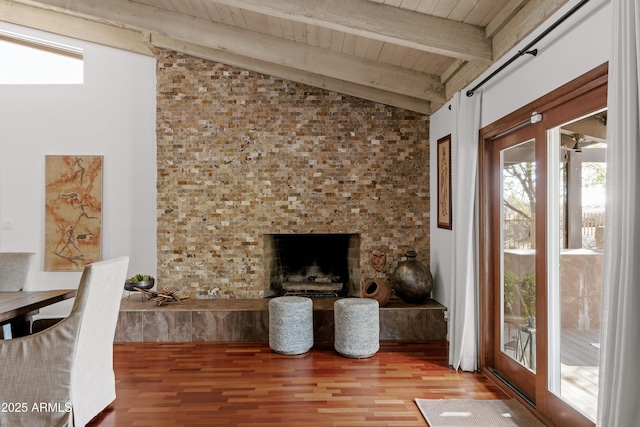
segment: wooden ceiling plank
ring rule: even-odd
[[[284,36],[281,23],[281,19],[274,17],[267,17],[267,25],[269,29],[269,33],[274,36],[282,38]]]
[[[436,6],[439,0],[421,0],[417,7],[416,8],[416,12],[422,13],[425,14],[432,14],[434,9]]]
[[[196,11],[196,16],[206,19],[217,20],[211,14],[208,8],[203,4],[202,0],[190,0],[191,7]]]
[[[242,9],[231,7],[228,8],[228,9],[231,16],[233,20],[235,26],[244,29],[250,29],[246,22],[244,18],[243,11]]]
[[[402,1],[399,7],[406,10],[415,11],[420,3],[421,0],[402,0]]]
[[[436,62],[437,68],[432,70],[434,72],[430,72],[426,70],[423,72],[425,72],[438,75],[442,77],[453,64],[461,60],[457,60],[449,57],[441,57],[443,61],[438,61]],[[440,82],[444,85],[445,83]],[[467,61],[462,61],[463,63]]]
[[[400,66],[405,58],[408,52],[408,48],[401,46],[394,46],[389,44],[385,44],[379,60],[388,64],[395,66]]]
[[[463,22],[473,25],[484,27],[482,24],[487,16],[493,11],[495,6],[497,2],[502,0],[478,0],[471,10],[468,13]]]
[[[354,55],[355,51],[356,43],[356,36],[355,36],[351,34],[345,34],[344,40],[342,48],[342,53],[345,55]]]
[[[432,113],[431,103],[427,100],[371,88],[353,83],[325,77],[314,73],[287,67],[242,56],[226,51],[218,50],[192,43],[177,40],[155,33],[152,37],[152,43],[160,48],[178,51],[193,56],[226,64],[296,82],[322,88],[344,94],[357,97],[384,104],[406,109],[428,115]]]
[[[413,49],[409,49],[405,57],[400,65],[400,66],[405,68],[414,69],[415,66],[418,60],[418,59],[423,52]]]
[[[39,8],[7,1],[0,1],[0,20],[11,23],[94,43],[105,45],[148,56],[154,56],[145,43],[141,31],[127,29],[89,20],[66,15]]]
[[[280,24],[283,37],[284,38],[291,41],[295,41],[295,32],[293,24],[293,21],[280,19]]]
[[[222,17],[219,10],[218,9],[215,4],[208,1],[203,1],[203,7],[206,8],[206,9],[210,16],[213,21],[220,23],[224,22],[223,21]]]
[[[216,9],[217,8],[219,13],[222,20],[222,23],[228,25],[235,25],[235,23],[230,8],[227,7],[223,5],[216,5]],[[215,3],[211,3],[214,4],[215,6]]]
[[[454,2],[446,1],[439,1],[433,9],[434,10],[430,13],[435,16],[444,18],[448,17],[451,13],[455,5],[455,3]]]
[[[171,2],[170,0],[157,0],[157,2],[154,0],[154,4],[158,7],[159,7],[176,12],[177,11],[174,6]],[[136,0],[141,3],[148,4],[152,4],[152,0]]]
[[[487,37],[491,38],[507,24],[516,14],[529,0],[510,0],[496,15],[486,27],[486,33]]]
[[[368,45],[367,50],[365,57],[372,60],[377,61],[380,55],[382,49],[384,45],[384,42],[376,40],[370,40]]]
[[[366,57],[367,52],[370,39],[369,39],[362,37],[356,37],[355,49],[354,50],[354,55],[361,58]]]
[[[319,46],[319,27],[312,25],[307,24],[306,26],[307,30],[306,29],[307,35],[307,43],[312,46]]]
[[[421,0],[402,0],[402,1],[399,7],[406,10],[415,11],[420,3]]]
[[[332,30],[322,27],[321,28],[320,26],[318,35],[319,47],[327,49],[331,49],[332,37]]]
[[[397,7],[399,8],[402,2],[402,0],[385,0],[384,3],[385,5],[393,7]]]
[[[342,52],[344,43],[345,35],[343,32],[337,31],[332,31],[331,41],[331,45],[330,49],[335,52]]]
[[[307,42],[306,24],[298,21],[293,21],[293,24],[295,40],[297,42],[306,44]]]
[[[102,20],[109,23],[128,26],[144,31],[162,33],[177,39],[208,46],[215,49],[230,51],[242,56],[252,56],[259,60],[328,76],[335,79],[349,81],[381,90],[440,102],[444,102],[444,89],[440,83],[439,77],[378,63],[362,58],[351,57],[313,46],[305,45],[242,29],[172,12],[125,0],[112,0],[97,2],[69,2],[65,0],[47,0],[38,4],[45,4],[60,11]]]
[[[243,18],[243,20],[247,26],[252,31],[258,32],[264,34],[268,34],[273,35],[266,16],[261,14],[256,13],[249,11],[241,11]]]
[[[429,59],[425,66],[422,62],[422,56],[420,59],[420,63],[416,63],[416,69],[425,73],[428,74],[440,75],[446,68],[445,64],[448,64],[455,60],[453,58],[441,56],[442,55],[425,54]]]
[[[193,9],[191,5],[189,4],[188,0],[160,0],[164,6],[166,3],[172,7],[166,9],[176,12],[186,14],[191,14]]]
[[[377,4],[368,0],[351,0],[347,2],[340,0],[215,0],[217,3],[249,10],[286,19],[290,19],[328,28],[407,47],[473,61],[490,64],[492,60],[491,41],[486,38],[484,29],[480,27],[388,6]]]
[[[453,8],[447,17],[447,19],[462,22],[466,22],[467,19],[472,10],[477,6],[478,0],[468,0],[466,1],[458,1]]]
[[[428,53],[424,52],[422,52],[415,65],[414,64],[414,69],[419,72],[427,72],[428,67],[429,67],[432,60],[431,57],[432,55]]]
[[[455,60],[441,75],[441,82],[442,84],[446,84],[456,73],[458,73],[463,66],[466,65],[466,61],[459,60]]]

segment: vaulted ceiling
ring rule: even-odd
[[[89,0],[85,1],[63,0],[2,0],[0,4],[0,20],[151,55],[156,48],[164,48],[274,76],[428,114],[433,112],[506,53],[568,0]]]

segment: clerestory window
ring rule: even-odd
[[[10,85],[29,84],[83,84],[83,49],[16,33],[0,29],[0,58],[2,58],[0,69],[0,84]]]

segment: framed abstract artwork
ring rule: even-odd
[[[451,179],[451,136],[449,135],[437,141],[437,225],[439,228],[452,229],[452,202]]]
[[[103,156],[46,155],[45,160],[45,209],[44,270],[49,271],[82,271],[85,265],[101,259],[102,193]]]

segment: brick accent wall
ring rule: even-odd
[[[390,275],[408,247],[417,250],[419,260],[429,265],[429,120],[424,115],[169,51],[159,51],[157,70],[158,260],[158,284],[165,287],[189,289],[194,296],[224,298],[262,298],[270,292],[265,288],[264,235],[280,233],[354,233],[360,235],[361,281],[380,276],[371,265],[371,250],[382,249],[388,254],[384,275]]]

